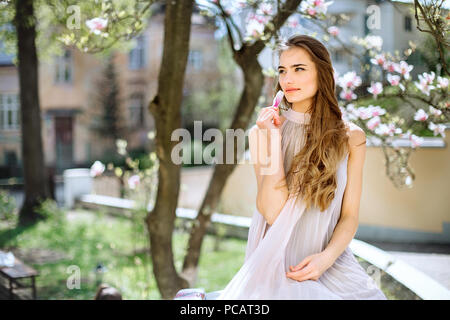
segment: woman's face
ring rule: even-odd
[[[317,78],[317,72],[315,64],[311,59],[309,54],[305,49],[297,47],[292,47],[282,52],[279,59],[279,65],[278,69],[279,73],[279,83],[285,95],[287,101],[291,103],[301,102],[312,103],[313,99],[318,89]],[[297,89],[291,91],[288,89]]]

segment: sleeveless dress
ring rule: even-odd
[[[338,166],[337,175],[337,186],[334,198],[328,208],[321,212],[319,208],[313,206],[307,210],[301,198],[296,204],[295,197],[289,197],[276,220],[270,227],[255,207],[249,232],[244,264],[218,296],[218,300],[244,299],[285,300],[305,299],[334,300],[366,299],[373,300],[386,300],[387,298],[358,262],[349,247],[337,258],[332,266],[324,272],[318,280],[297,281],[286,277],[290,265],[295,266],[308,256],[323,251],[329,242],[340,216],[341,206],[347,180],[347,171],[348,153]],[[282,114],[286,118],[281,128],[284,169],[287,173],[294,155],[298,153],[304,145],[305,126],[310,120],[310,114],[298,112],[290,108]]]

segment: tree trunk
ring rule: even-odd
[[[153,269],[158,287],[163,299],[173,299],[177,291],[188,286],[188,282],[177,274],[173,261],[172,240],[179,191],[180,175],[180,166],[173,163],[171,157],[171,151],[178,141],[171,141],[171,135],[173,131],[181,127],[181,115],[180,108],[182,100],[184,77],[188,58],[192,10],[193,12],[193,0],[185,1],[167,1],[165,10],[164,31],[164,44],[162,61],[158,81],[158,92],[149,106],[150,111],[155,119],[156,133],[155,139],[156,151],[159,160],[158,177],[158,186],[156,202],[154,207],[147,217],[147,224],[150,240]]]
[[[25,197],[24,203],[19,213],[19,224],[24,225],[36,222],[41,216],[35,210],[37,205],[50,196],[47,185],[41,131],[41,118],[38,91],[38,61],[35,41],[36,39],[36,21],[34,15],[33,0],[16,0],[16,11],[14,21],[16,29],[17,37],[18,66],[20,90],[21,122],[22,148],[22,157],[23,161]]]
[[[206,194],[198,213],[196,222],[193,226],[191,230],[188,249],[183,264],[183,274],[190,283],[191,287],[195,285],[198,269],[198,264],[203,240],[207,227],[210,225],[211,215],[217,206],[223,189],[228,178],[235,168],[237,161],[230,165],[226,164],[216,165]],[[236,62],[242,69],[244,76],[244,89],[236,112],[231,127],[233,129],[243,129],[247,128],[252,114],[259,98],[262,88],[264,79],[261,68],[257,59],[259,54],[265,46],[263,41],[259,40],[249,46],[244,45],[239,51],[235,51],[233,57]],[[279,30],[292,13],[294,13],[303,0],[287,0],[281,9],[273,19],[274,29],[275,31]],[[234,49],[234,43],[230,43],[230,47]]]
[[[183,273],[190,283],[190,286],[194,286],[197,276],[197,268],[202,246],[203,239],[207,229],[211,222],[211,216],[212,212],[217,206],[226,181],[233,171],[237,163],[237,145],[233,143],[234,147],[234,154],[235,158],[232,164],[225,164],[215,165],[213,174],[208,189],[197,216],[198,223],[194,224],[191,230],[187,253],[183,265]],[[247,127],[262,90],[264,82],[264,79],[261,68],[257,60],[257,56],[249,56],[245,59],[242,59],[245,82],[244,90],[241,96],[237,110],[230,128],[235,129],[241,128],[244,129]],[[225,155],[226,145],[226,139],[222,147]]]

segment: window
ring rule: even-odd
[[[404,21],[404,27],[405,31],[409,32],[412,31],[412,21],[410,16],[405,16]]]
[[[202,52],[198,50],[190,50],[189,53],[188,60],[188,64],[189,64],[196,70],[201,70],[202,68]]]
[[[130,127],[142,127],[144,123],[143,102],[143,96],[141,95],[136,95],[131,97],[129,104],[129,121]]]
[[[18,94],[0,94],[0,130],[16,130],[20,128],[20,114],[18,98]]]
[[[70,50],[65,50],[64,54],[62,56],[56,57],[55,66],[55,83],[59,83],[62,84],[67,83],[71,83],[72,81],[73,67],[72,54]]]
[[[135,70],[143,68],[146,64],[146,49],[145,51],[146,44],[146,40],[144,35],[141,35],[136,38],[136,45],[129,53],[129,68],[133,70]]]

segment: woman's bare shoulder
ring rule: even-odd
[[[349,138],[348,143],[350,147],[358,146],[362,144],[366,141],[366,136],[364,130],[362,129],[357,125],[350,121],[344,121],[344,123],[346,127],[347,134]]]

